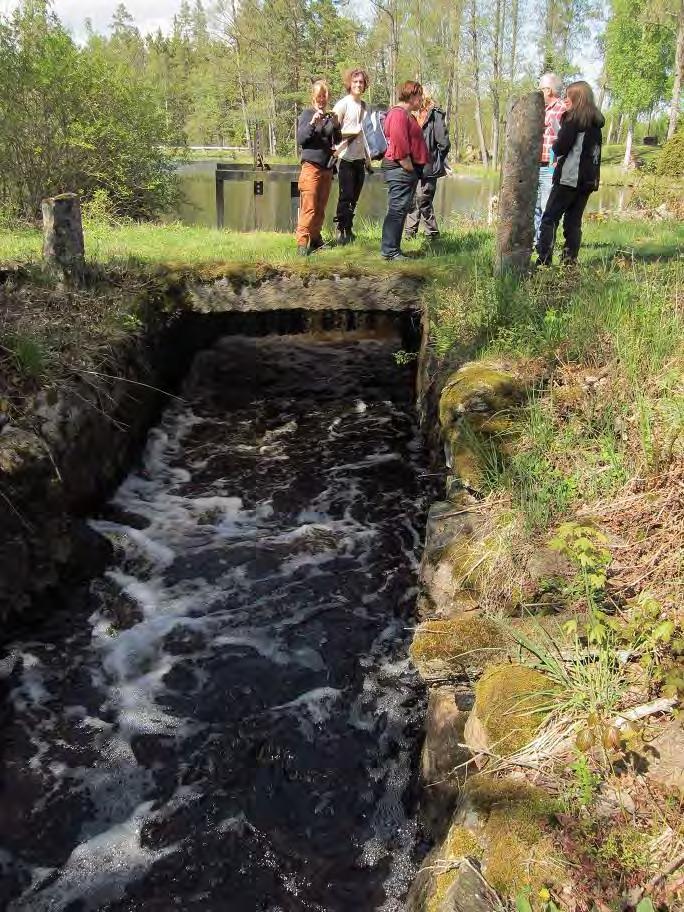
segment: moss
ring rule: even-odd
[[[448,832],[440,851],[440,855],[446,860],[457,860],[466,856],[473,857],[479,860],[483,857],[484,852],[483,847],[480,842],[469,829],[460,825],[452,825]]]
[[[492,747],[501,755],[511,754],[528,744],[533,738],[548,712],[544,708],[548,703],[552,684],[548,678],[535,670],[526,666],[513,664],[500,664],[487,669],[475,688],[476,699],[474,711],[482,724]]]
[[[435,875],[432,889],[427,899],[426,906],[426,912],[440,912],[448,891],[458,875],[458,862],[465,857],[475,858],[479,860],[483,857],[484,851],[482,844],[466,827],[453,824],[439,849],[433,862],[435,869],[440,872]]]
[[[477,589],[479,580],[486,569],[486,565],[493,552],[487,538],[461,537],[445,548],[440,559],[448,562],[451,567],[452,578],[457,588],[472,589]]]
[[[483,490],[489,476],[497,475],[503,462],[510,454],[513,442],[517,435],[517,424],[512,413],[525,396],[525,384],[517,375],[500,366],[479,362],[472,362],[453,374],[447,383],[440,399],[440,421],[449,455],[449,461],[453,472],[463,485],[474,490]]]
[[[551,839],[546,830],[557,809],[557,802],[544,791],[510,778],[496,779],[489,776],[477,776],[469,781],[466,789],[469,800],[476,809],[488,815],[481,838],[484,847],[483,866],[488,880],[503,896],[512,899],[526,886],[531,886],[535,892],[546,884],[555,882],[559,870]]]
[[[469,411],[474,406],[477,413],[499,413],[522,401],[524,397],[524,383],[518,376],[504,365],[498,362],[474,361],[463,366],[447,379],[440,398],[439,409],[440,425],[445,428],[456,418]]]
[[[469,665],[481,665],[488,660],[500,660],[505,650],[505,634],[501,625],[489,619],[478,616],[466,616],[450,619],[437,619],[424,622],[417,627],[410,649],[411,658],[421,674],[429,676],[431,671],[446,670],[457,672]]]

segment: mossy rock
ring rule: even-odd
[[[420,675],[426,680],[462,674],[465,669],[481,668],[489,662],[501,660],[506,650],[506,636],[503,627],[495,621],[474,614],[451,619],[437,619],[425,621],[417,627],[410,649],[410,656]]]
[[[421,567],[421,581],[439,615],[453,616],[456,603],[463,594],[476,595],[478,588],[478,581],[489,565],[489,558],[495,553],[492,547],[493,539],[487,538],[485,518],[480,511],[477,500],[463,492],[461,497],[455,502],[450,516],[444,513],[429,519],[427,539]],[[467,607],[472,607],[472,601]]]
[[[524,401],[527,384],[523,378],[508,365],[502,362],[484,361],[474,361],[466,364],[448,378],[442,390],[439,406],[439,416],[441,427],[445,428],[466,413],[478,414],[483,417],[504,413],[512,407]]]
[[[45,445],[37,435],[11,425],[6,427],[0,435],[0,471],[7,476],[17,473],[26,467],[28,463],[48,462],[48,457]]]
[[[449,377],[443,389],[439,406],[439,419],[445,441],[447,462],[461,486],[474,491],[482,491],[486,485],[488,475],[495,473],[510,453],[517,429],[515,414],[517,408],[525,399],[531,381],[506,364],[499,362],[475,361],[465,365]]]
[[[555,882],[560,870],[548,828],[557,810],[557,802],[542,790],[510,778],[499,779],[486,775],[472,777],[467,788],[467,800],[486,820],[479,838],[484,848],[482,863],[487,879],[499,893],[511,900],[526,887],[531,887],[535,893],[544,886]]]
[[[499,756],[506,756],[516,752],[531,742],[548,712],[547,708],[553,691],[553,685],[549,678],[528,666],[510,663],[491,666],[487,669],[475,687],[475,705],[466,728],[466,739],[473,749],[486,749]],[[475,731],[484,738],[485,744],[474,743],[473,735]]]

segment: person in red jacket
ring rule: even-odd
[[[382,168],[388,188],[388,207],[382,229],[381,254],[387,260],[407,259],[401,252],[400,244],[407,215],[410,209],[414,192],[424,167],[429,161],[429,152],[420,126],[411,113],[420,109],[423,97],[423,88],[417,81],[407,81],[399,89],[399,102],[388,113],[383,126],[388,145],[382,164]]]

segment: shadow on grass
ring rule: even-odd
[[[457,256],[461,254],[478,252],[485,249],[491,241],[491,233],[480,229],[460,234],[446,234],[433,241],[424,240],[424,251],[439,256]]]
[[[590,262],[603,259],[612,262],[654,263],[680,259],[682,255],[682,248],[674,237],[666,242],[646,244],[642,247],[635,247],[602,241],[588,242],[582,245]]]

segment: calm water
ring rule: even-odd
[[[262,230],[291,231],[293,221],[289,181],[271,181],[266,173],[264,180],[264,193],[262,197],[254,197],[252,181],[224,181],[225,207],[224,225],[228,228],[241,231]],[[435,208],[439,221],[446,227],[454,216],[486,217],[490,196],[497,192],[498,178],[471,177],[462,172],[438,181]],[[215,168],[217,159],[189,164],[181,167],[182,189],[186,199],[178,210],[177,216],[183,223],[216,226]],[[357,210],[361,219],[380,220],[384,215],[386,204],[386,193],[384,181],[380,172],[367,179]],[[603,187],[590,198],[589,211],[623,208],[629,191],[614,187]],[[338,194],[337,185],[335,180],[327,212],[327,225],[331,227]],[[291,179],[298,179],[295,171]]]
[[[410,371],[393,360],[400,340],[303,337],[248,339],[231,337],[198,356],[182,395],[151,433],[143,462],[125,481],[95,528],[114,544],[115,558],[107,573],[93,584],[88,604],[57,617],[32,639],[15,643],[10,702],[0,733],[0,908],[15,912],[367,912],[400,912],[420,851],[410,793],[424,707],[407,654],[416,596],[416,570],[429,492],[424,458],[412,415]]]

